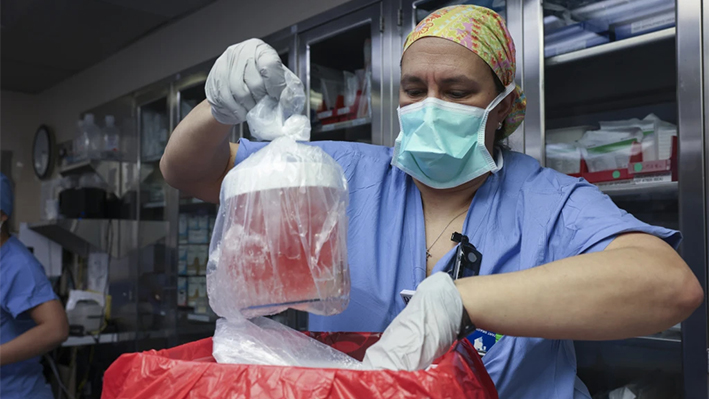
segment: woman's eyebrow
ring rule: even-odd
[[[460,83],[468,85],[477,85],[478,83],[477,81],[470,78],[464,75],[458,75],[454,76],[441,79],[440,83],[449,85],[452,84],[456,84]]]
[[[425,83],[422,79],[416,76],[407,74],[407,75],[402,76],[400,83],[403,84],[421,84]]]

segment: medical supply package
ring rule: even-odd
[[[233,398],[338,399],[375,398],[438,399],[449,398],[498,399],[495,387],[476,351],[467,340],[459,341],[429,369],[414,372],[383,370],[370,371],[346,369],[292,367],[245,364],[218,364],[213,356],[213,340],[209,338],[169,349],[123,355],[105,372],[102,399],[163,399]],[[379,339],[380,333],[309,333],[317,341],[352,357],[354,361],[361,361],[367,348]]]

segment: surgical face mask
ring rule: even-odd
[[[430,98],[398,109],[401,131],[395,142],[392,164],[422,183],[432,188],[443,189],[456,187],[472,180],[488,172],[495,172],[499,169],[485,145],[486,134],[485,129],[490,112],[508,95],[516,88],[513,82],[484,109],[477,107],[448,102],[435,98]]]

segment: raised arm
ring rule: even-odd
[[[205,100],[192,110],[174,130],[168,143],[160,163],[160,168],[166,181],[172,186],[183,191],[188,194],[209,202],[217,203],[222,180],[233,164],[238,144],[228,142],[231,126],[222,124],[216,121],[212,115],[209,103]]]
[[[260,39],[251,39],[244,42],[231,46],[218,58],[209,74],[205,87],[207,99],[192,110],[173,131],[160,163],[160,169],[168,184],[198,198],[215,203],[219,201],[219,192],[223,178],[233,165],[239,144],[229,143],[228,136],[231,126],[245,121],[247,112],[262,98],[267,94],[278,99],[285,85],[284,68],[276,51]]]

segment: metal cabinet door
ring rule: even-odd
[[[313,81],[311,74],[315,64],[326,59],[332,72],[365,68],[366,60],[359,59],[359,55],[364,53],[364,45],[360,45],[360,39],[370,38],[371,48],[371,56],[370,105],[371,117],[367,117],[330,124],[330,126],[316,124],[311,134],[312,140],[325,139],[336,139],[354,141],[358,140],[383,145],[393,143],[391,130],[384,132],[382,116],[383,102],[392,99],[382,99],[382,35],[384,29],[381,10],[381,3],[376,3],[336,18],[324,21],[320,24],[299,34],[298,41],[299,75],[304,83],[308,97],[306,112],[311,116],[311,120],[317,121],[316,110],[311,110],[312,90],[319,83]],[[348,59],[358,60],[348,65]],[[312,62],[314,56],[316,63]]]

